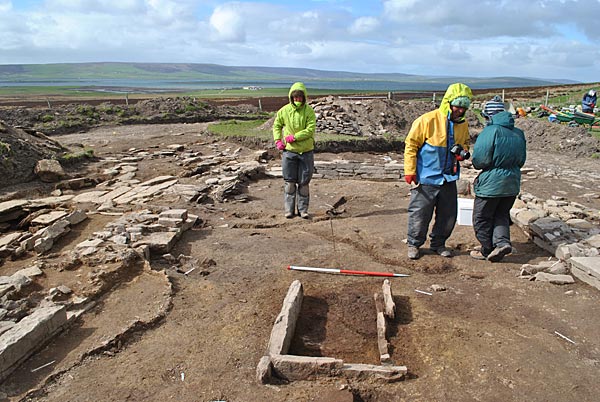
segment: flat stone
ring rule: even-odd
[[[575,267],[586,273],[588,275],[600,280],[600,257],[572,257],[569,261],[572,267]]]
[[[188,215],[187,209],[172,209],[161,212],[159,215],[159,219],[162,218],[167,218],[184,220],[187,219],[187,213]]]
[[[158,224],[165,227],[172,228],[176,228],[181,227],[184,221],[182,219],[178,218],[170,218],[160,217],[158,220]]]
[[[395,319],[395,313],[396,307],[394,302],[391,288],[391,284],[389,279],[385,279],[382,286],[382,292],[384,304],[384,310],[385,316],[391,319]]]
[[[100,197],[97,203],[99,204],[103,204],[108,201],[111,201],[125,194],[131,190],[131,187],[125,186],[120,186],[116,188],[107,193]]]
[[[50,224],[66,216],[69,212],[65,211],[56,210],[39,216],[32,220],[31,223],[35,225],[41,225],[45,226]]]
[[[515,217],[516,219],[516,223],[522,226],[527,226],[531,223],[545,216],[547,214],[543,210],[537,209],[529,209],[518,212]]]
[[[35,242],[33,248],[38,254],[42,254],[48,251],[52,248],[54,244],[54,240],[51,238],[47,238],[43,237],[45,238],[38,238]]]
[[[287,353],[293,337],[297,320],[301,309],[303,298],[303,288],[300,281],[294,280],[290,286],[283,302],[282,308],[275,321],[271,334],[267,350],[270,355],[281,355]]]
[[[270,356],[273,367],[273,372],[279,377],[291,381],[315,379],[321,376],[329,377],[337,375],[344,365],[342,360],[329,357],[316,357],[288,355],[274,355]]]
[[[530,224],[530,229],[536,234],[543,238],[545,233],[549,232],[570,233],[571,229],[561,220],[553,217],[543,217]]]
[[[43,275],[43,271],[37,266],[34,265],[34,266],[17,271],[16,273],[24,276],[30,278]]]
[[[347,378],[361,380],[366,380],[386,382],[392,382],[402,380],[408,371],[406,366],[381,366],[365,364],[343,364],[341,375]]]
[[[169,252],[174,245],[177,238],[178,232],[154,232],[144,237],[141,241],[137,243],[134,247],[144,244],[148,245],[151,251],[157,253],[164,254]]]
[[[49,226],[43,229],[43,237],[52,239],[56,239],[64,235],[70,231],[70,224],[66,219],[61,219],[56,221]]]
[[[16,325],[14,322],[10,321],[0,321],[0,335],[1,335],[6,332],[12,328]],[[1,398],[0,401],[2,400]]]
[[[554,253],[556,258],[560,260],[566,261],[573,257],[581,257],[585,256],[583,250],[576,244],[560,244],[556,249]]]
[[[103,241],[102,239],[88,239],[76,245],[75,248],[79,248],[96,247],[97,247],[104,242]]]
[[[158,176],[140,184],[140,186],[145,186],[150,187],[165,182],[170,181],[178,178],[175,176]]]
[[[157,184],[147,187],[143,188],[143,186],[141,191],[137,193],[134,199],[152,197],[161,191],[177,183],[179,179],[173,179],[173,180],[161,182]]]
[[[0,381],[4,379],[23,361],[32,354],[62,328],[67,321],[66,310],[65,306],[52,306],[48,307],[39,307],[34,310],[32,314],[24,318],[0,337]]]
[[[600,248],[600,234],[596,234],[596,235],[591,236],[584,240],[584,242],[591,246],[591,247]]]
[[[73,200],[73,202],[78,203],[92,203],[96,204],[99,203],[99,199],[108,192],[103,190],[101,191],[92,191],[80,194],[76,196]]]
[[[566,221],[567,225],[574,228],[580,229],[584,229],[584,230],[593,228],[595,226],[591,223],[583,219],[575,218],[574,219],[570,219]]]
[[[65,218],[69,223],[71,226],[76,225],[87,219],[87,214],[83,211],[78,209],[72,212]]]
[[[259,384],[268,384],[272,376],[272,366],[270,356],[263,356],[260,360],[257,366],[256,373],[256,379]]]
[[[0,248],[2,247],[11,245],[14,242],[20,239],[21,237],[25,232],[15,232],[4,236],[0,238]]]
[[[575,282],[572,276],[568,275],[557,275],[551,274],[544,272],[539,272],[534,275],[535,281],[549,282],[549,283],[562,285],[563,284],[571,284]]]
[[[45,207],[54,208],[70,201],[76,196],[72,194],[65,195],[56,197],[48,197],[32,200],[29,201],[30,206],[37,208]]]
[[[0,203],[0,215],[16,210],[28,205],[30,201],[22,199],[20,200],[11,200],[3,202]]]

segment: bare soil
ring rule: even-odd
[[[283,218],[283,181],[275,178],[262,178],[249,184],[245,190],[250,201],[208,205],[187,203],[169,195],[152,204],[186,208],[203,219],[203,225],[185,233],[171,253],[188,255],[204,263],[187,276],[174,270],[163,260],[153,260],[150,267],[139,267],[118,278],[90,312],[27,361],[0,386],[9,400],[40,401],[337,401],[594,401],[600,393],[600,346],[599,333],[600,292],[580,282],[565,287],[517,279],[521,264],[543,261],[550,256],[532,244],[516,226],[511,232],[517,252],[496,264],[471,259],[467,254],[477,243],[471,227],[457,226],[448,243],[459,254],[450,260],[428,253],[415,262],[406,257],[408,186],[403,182],[315,179],[311,185],[311,220]],[[398,312],[390,331],[393,363],[409,367],[407,380],[386,385],[335,379],[262,386],[255,382],[255,368],[266,348],[272,326],[291,281],[298,279],[304,284],[305,297],[291,353],[341,358],[350,363],[378,363],[373,294],[381,289],[382,279],[298,272],[285,269],[290,265],[406,273],[411,277],[393,279],[392,285]],[[240,158],[249,157],[257,150],[235,141],[226,141],[205,135],[206,123],[99,127],[88,132],[54,136],[63,144],[81,143],[93,147],[98,157],[126,155],[129,148],[156,150],[175,143],[208,156],[217,149],[240,149]],[[598,208],[598,200],[581,198],[581,194],[599,189],[598,161],[542,147],[538,150],[532,141],[527,164],[538,174],[525,179],[522,190],[541,196],[560,195]],[[181,167],[166,158],[141,160],[136,178],[143,180],[166,174],[179,175]],[[72,233],[53,252],[66,250],[104,227],[111,217],[93,214],[85,225]],[[318,153],[315,159],[381,161],[386,157],[402,162],[402,154],[391,151],[384,153]],[[63,282],[77,291],[86,272],[47,270],[40,287],[46,288]],[[342,195],[348,200],[343,214],[331,218],[325,213]],[[32,260],[5,261],[0,273],[9,274],[30,264]],[[76,169],[92,176],[104,168],[98,162]],[[446,291],[425,295],[414,290],[429,291],[432,284],[445,285]],[[28,194],[45,193],[46,186],[28,186]],[[575,341],[574,345],[556,335],[555,330]],[[44,369],[31,371],[49,362],[55,362]],[[193,183],[195,179],[182,177],[181,182]],[[103,344],[117,335],[117,342]],[[158,274],[164,269],[169,280]]]

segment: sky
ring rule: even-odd
[[[96,62],[210,63],[231,66],[293,67],[369,73],[399,73],[425,75],[475,77],[525,77],[549,79],[568,79],[583,82],[600,82],[600,0],[439,0],[400,0],[366,1],[342,0],[265,1],[157,0],[0,0],[0,64],[30,64]]]

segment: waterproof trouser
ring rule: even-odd
[[[294,214],[296,209],[296,198],[297,200],[297,206],[298,214],[308,212],[310,196],[309,189],[309,184],[312,178],[314,170],[314,152],[312,151],[300,154],[288,151],[284,151],[282,157],[282,172],[285,183],[284,200],[284,208],[286,213]]]
[[[445,242],[450,236],[456,223],[457,215],[457,191],[456,182],[445,182],[440,186],[421,184],[411,189],[411,193],[408,208],[408,235],[407,243],[412,246],[419,247],[425,243],[426,237],[430,222],[435,210],[435,221],[430,236],[430,248],[435,249],[445,247]]]
[[[475,197],[473,212],[473,224],[476,237],[481,244],[482,248],[481,253],[486,256],[497,247],[502,247],[507,245],[511,246],[510,237],[510,211],[516,198],[514,195],[507,197],[495,197],[491,198],[479,197]]]

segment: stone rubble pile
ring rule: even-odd
[[[73,199],[72,194],[60,197],[52,197],[34,200],[19,199],[0,203],[0,221],[5,230],[15,226],[17,230],[0,237],[0,260],[6,258],[16,259],[24,256],[29,252],[33,251],[40,255],[50,250],[58,239],[70,232],[72,226],[76,225],[87,219],[87,214],[79,209],[74,209],[68,206],[67,202]]]
[[[22,290],[35,282],[35,277],[44,275],[43,269],[53,269],[52,264],[37,263],[10,276],[0,277],[0,380],[10,374],[16,367],[49,339],[94,305],[90,298],[98,295],[110,284],[108,278],[128,269],[141,259],[150,260],[153,253],[162,254],[168,253],[184,232],[192,228],[200,219],[196,216],[188,213],[186,209],[170,209],[165,207],[156,212],[149,209],[129,213],[106,225],[102,231],[96,232],[88,239],[78,244],[65,255],[65,259],[60,262],[60,269],[72,269],[83,266],[93,267],[88,275],[89,286],[82,285],[81,290],[83,297],[76,295],[69,287],[62,285],[50,288],[47,292],[26,291]],[[56,225],[62,219],[57,219],[49,226],[35,233],[41,232]],[[79,213],[83,217],[87,216],[79,210],[69,216]],[[26,297],[21,293],[29,293]]]
[[[540,266],[532,268],[524,266],[522,271],[525,277],[535,276],[535,280],[545,280],[560,283],[571,283],[568,278],[563,277],[553,278],[547,275],[563,275],[567,273],[567,268],[573,276],[591,285],[600,289],[600,211],[585,206],[576,202],[569,201],[560,196],[554,196],[550,199],[544,200],[527,193],[519,195],[511,211],[511,220],[518,225],[533,242],[556,257],[559,262],[553,262],[550,267]]]
[[[16,260],[35,252],[39,258],[35,263],[8,276],[0,277],[0,380],[10,374],[20,363],[94,304],[93,300],[111,286],[117,278],[130,272],[139,262],[160,256],[165,259],[183,233],[199,223],[199,217],[188,213],[187,209],[156,206],[150,207],[149,202],[159,199],[168,202],[209,202],[246,201],[243,191],[246,182],[264,174],[268,154],[264,150],[250,155],[251,160],[240,161],[240,150],[221,149],[218,144],[214,144],[215,152],[209,156],[186,150],[185,146],[176,144],[154,152],[132,149],[125,155],[103,160],[104,170],[94,177],[64,178],[64,174],[43,174],[50,181],[59,180],[51,197],[39,199],[15,199],[0,203],[0,253],[0,264],[6,258]],[[72,227],[88,219],[88,213],[114,215],[119,217],[68,251],[52,254],[56,259],[46,258],[58,240],[71,231]],[[180,177],[167,175],[159,176],[143,182],[135,177],[144,159],[164,159],[166,163],[175,163],[185,169]],[[76,277],[74,290],[62,283],[41,291],[33,284],[48,269],[61,271],[73,270]],[[181,255],[172,262],[181,270],[190,271],[199,264],[190,257]]]
[[[151,259],[153,253],[160,254],[168,253],[184,232],[190,229],[199,222],[199,217],[188,213],[186,209],[169,209],[165,206],[164,210],[155,212],[149,209],[141,210],[125,214],[115,221],[108,223],[102,231],[96,232],[88,239],[76,245],[71,252],[71,258],[85,261],[89,265],[96,265],[110,261],[122,260],[123,250],[132,249],[147,260]]]
[[[374,99],[362,100],[342,99],[338,97],[329,96],[324,98],[320,98],[319,101],[311,104],[315,111],[317,119],[316,126],[317,132],[327,134],[333,134],[353,136],[380,136],[386,134],[398,134],[406,130],[410,125],[412,120],[403,109],[410,103],[393,101],[388,99]]]
[[[152,153],[143,150],[131,149],[127,156],[104,159],[103,163],[109,165],[102,173],[112,178],[97,185],[93,191],[79,194],[73,201],[79,203],[93,203],[98,205],[97,212],[114,212],[122,210],[127,206],[140,206],[161,195],[174,195],[187,202],[210,203],[215,201],[222,202],[233,199],[240,201],[245,201],[242,191],[245,182],[260,176],[265,172],[264,163],[258,160],[264,151],[254,155],[254,160],[238,162],[240,148],[233,151],[228,149],[209,155],[202,155],[198,152],[186,151],[184,145],[174,144],[165,149]],[[139,168],[138,163],[147,158],[174,158],[174,163],[185,168],[180,177],[165,175],[142,182],[134,177]],[[183,184],[181,178],[195,179],[195,183]]]
[[[344,160],[340,159],[331,161],[315,161],[314,178],[335,180],[336,179],[361,179],[378,181],[395,180],[399,180],[403,175],[403,164],[397,162],[385,156],[382,163],[351,161],[353,160]],[[265,173],[272,177],[282,177],[282,171],[281,166],[274,166]]]

